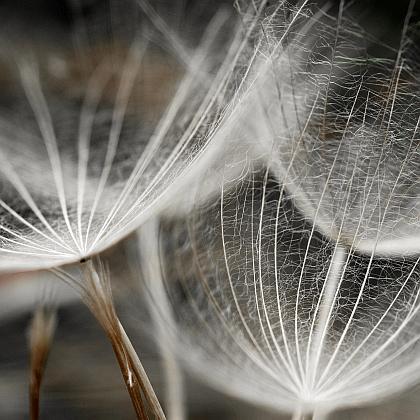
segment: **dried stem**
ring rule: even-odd
[[[46,364],[53,339],[56,323],[56,314],[54,310],[40,305],[35,311],[29,330],[30,365],[29,403],[30,407],[30,416],[31,420],[38,420],[40,408],[40,389]]]
[[[125,349],[128,353],[129,357],[132,362],[132,367],[135,373],[136,377],[142,379],[142,387],[145,397],[153,412],[156,418],[161,419],[165,419],[165,416],[152,386],[133,346],[121,324],[119,324],[120,328],[121,336],[123,344]]]
[[[143,367],[128,337],[117,316],[113,302],[110,281],[109,271],[99,262],[97,271],[91,259],[84,266],[85,283],[81,285],[82,289],[82,295],[86,303],[104,330],[110,340],[119,365],[129,394],[138,419],[143,420],[154,418],[152,419],[164,420],[165,416],[151,384]]]

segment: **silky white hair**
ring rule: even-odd
[[[169,219],[163,222],[155,249],[161,258],[163,270],[161,274],[177,327],[168,332],[174,347],[186,365],[215,386],[260,405],[295,413],[296,419],[308,412],[328,412],[340,407],[370,403],[405,389],[419,380],[419,256],[418,126],[420,119],[418,98],[419,78],[407,44],[409,13],[403,31],[403,40],[393,59],[371,57],[367,44],[375,42],[346,17],[342,2],[336,19],[322,11],[312,14],[303,5],[285,10],[283,4],[267,16],[261,16],[260,35],[255,37],[254,56],[246,74],[248,87],[237,110],[255,143],[254,148],[242,162],[242,170],[232,171],[232,162],[227,159],[218,202],[199,198],[206,189],[207,177],[196,188],[197,206],[185,219]],[[146,243],[153,243],[153,238],[145,236]]]

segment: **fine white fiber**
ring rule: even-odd
[[[131,232],[148,217],[166,204],[206,164],[222,144],[236,95],[236,70],[245,53],[252,25],[231,30],[231,20],[227,25],[227,14],[222,12],[216,15],[205,30],[200,43],[192,50],[185,48],[181,57],[173,53],[165,53],[149,39],[153,37],[143,27],[122,46],[104,53],[93,66],[80,72],[77,84],[61,82],[59,90],[51,79],[57,76],[57,64],[47,71],[33,53],[13,52],[15,67],[6,61],[7,74],[14,89],[0,112],[0,173],[1,177],[0,220],[0,271],[6,271],[45,268],[79,260],[100,252]],[[52,53],[49,62],[61,64],[58,74],[71,72],[66,62],[60,62]],[[173,85],[179,79],[176,90],[170,85],[171,78]],[[173,51],[170,41],[168,50]]]
[[[13,273],[45,269],[77,290],[109,339],[138,419],[183,419],[190,413],[184,367],[220,391],[275,412],[285,412],[295,420],[325,419],[335,410],[375,403],[420,383],[420,74],[413,0],[409,5],[398,46],[392,48],[365,32],[351,14],[351,1],[317,7],[306,0],[294,1],[237,0],[235,14],[222,8],[194,32],[158,14],[158,2],[138,0],[109,1],[109,20],[97,15],[95,23],[79,22],[75,31],[48,45],[0,28],[0,273],[14,282]],[[138,263],[143,282],[140,301],[150,313],[149,336],[155,338],[163,363],[165,388],[162,404],[118,316],[113,291],[122,286],[103,252],[137,230],[133,252],[118,261],[120,265]],[[37,345],[31,345],[34,370],[32,413],[39,415],[41,381],[56,324],[41,312],[33,326]],[[24,308],[33,289],[15,289]],[[66,290],[56,300],[74,299]]]
[[[418,69],[411,59],[413,48],[408,41],[410,10],[403,30],[401,45],[393,58],[376,58],[368,52],[374,41],[347,18],[343,1],[335,18],[322,11],[312,15],[304,8],[290,9],[286,21],[278,9],[262,20],[260,39],[254,61],[247,74],[248,84],[242,104],[252,103],[236,110],[246,121],[257,145],[242,162],[242,171],[231,172],[227,161],[217,202],[200,197],[207,186],[202,182],[192,190],[196,203],[195,209],[185,217],[162,220],[156,252],[160,255],[163,280],[167,295],[162,305],[172,304],[173,320],[162,319],[163,326],[175,323],[176,328],[167,328],[174,349],[186,366],[219,389],[257,404],[292,413],[297,420],[310,413],[321,419],[337,408],[368,404],[404,390],[420,380],[420,332],[419,203],[418,126],[420,118]],[[259,160],[253,160],[255,150],[260,150]],[[145,244],[154,242],[144,234]],[[265,153],[266,167],[260,163]]]

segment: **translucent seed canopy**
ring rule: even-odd
[[[324,16],[315,21],[313,16],[306,25],[307,29],[286,43],[277,59],[261,81],[258,94],[261,118],[254,121],[256,136],[266,153],[266,161],[304,215],[316,225],[316,229],[332,239],[366,254],[407,256],[420,254],[420,242],[419,135],[420,109],[419,95],[420,83],[418,67],[415,63],[415,50],[406,31],[403,35],[403,42],[398,50],[388,49],[364,33],[354,24],[341,15],[336,19]],[[379,50],[386,58],[374,57]]]
[[[249,84],[240,114],[265,161],[265,167],[251,159],[242,161],[243,169],[234,176],[226,169],[218,203],[202,200],[198,186],[195,210],[184,219],[167,219],[161,226],[158,251],[162,263],[164,288],[173,310],[175,324],[171,336],[173,345],[187,366],[218,388],[255,403],[288,412],[312,412],[319,408],[328,411],[339,407],[371,403],[400,391],[420,380],[419,359],[419,298],[420,294],[419,245],[419,155],[418,150],[420,113],[418,69],[412,61],[405,28],[401,48],[394,50],[382,46],[388,55],[378,59],[371,53],[375,41],[345,17],[341,7],[337,18],[291,9],[285,16],[277,10],[262,21],[260,35],[255,37],[254,59],[246,75]]]
[[[164,288],[173,311],[176,327],[169,331],[173,346],[189,368],[219,389],[257,404],[288,412],[324,410],[373,402],[402,390],[420,380],[419,349],[420,270],[418,258],[383,258],[373,255],[366,256],[320,234],[295,205],[293,198],[267,171],[249,165],[247,177],[241,180],[226,180],[218,203],[199,205],[187,220],[168,220],[161,225],[159,237],[159,253],[163,270]]]
[[[207,164],[223,140],[233,108],[232,101],[237,91],[233,88],[235,71],[247,45],[246,27],[235,30],[231,20],[227,28],[227,13],[220,13],[214,18],[193,47],[187,48],[169,33],[166,47],[152,43],[153,37],[142,26],[132,35],[114,41],[109,48],[89,46],[72,55],[52,49],[37,55],[34,49],[16,49],[14,60],[5,60],[4,65],[8,87],[0,105],[0,271],[33,269],[71,262],[102,251],[135,229],[148,217],[166,205],[181,188],[188,187],[189,174],[198,173],[201,164]]]

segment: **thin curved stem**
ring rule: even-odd
[[[134,408],[138,420],[165,420],[166,418],[141,362],[116,313],[112,295],[109,271],[98,258],[96,266],[90,259],[83,266],[84,282],[63,270],[52,270],[56,275],[64,281],[72,285],[81,294],[82,298],[108,337],[112,346]]]
[[[165,416],[151,384],[141,362],[116,313],[112,297],[109,273],[100,263],[98,271],[91,260],[86,263],[84,274],[87,283],[85,298],[87,304],[110,339],[113,349],[121,370],[127,389],[132,401],[138,419],[143,420],[154,418],[160,420],[164,420]]]
[[[35,309],[29,330],[30,369],[29,398],[29,414],[31,420],[38,420],[40,417],[40,392],[49,353],[52,345],[56,324],[56,313],[54,309],[45,307],[41,305]]]

